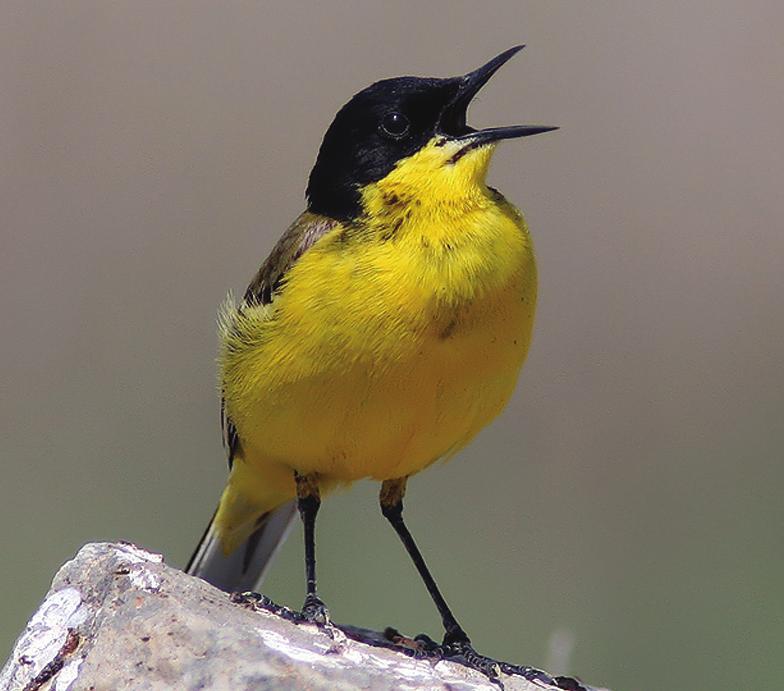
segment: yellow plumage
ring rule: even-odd
[[[512,393],[529,345],[535,310],[537,282],[532,244],[523,216],[484,181],[494,145],[480,146],[445,166],[459,145],[435,138],[411,157],[401,160],[388,175],[362,189],[362,216],[355,222],[335,223],[287,271],[281,288],[270,304],[247,303],[228,310],[222,319],[220,369],[225,408],[242,441],[215,522],[225,551],[230,551],[248,535],[257,516],[295,497],[294,472],[318,474],[322,488],[367,477],[383,480],[408,476],[459,450],[501,410]],[[316,215],[306,211],[298,224],[318,222]]]

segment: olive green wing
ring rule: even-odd
[[[251,305],[265,305],[271,303],[276,293],[280,290],[288,272],[301,256],[321,238],[339,225],[339,221],[306,211],[300,215],[284,233],[278,241],[254,277],[245,292],[243,303],[238,309]],[[224,443],[227,450],[230,468],[241,444],[236,428],[226,413],[223,399],[221,405],[221,421]]]

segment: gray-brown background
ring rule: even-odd
[[[182,565],[213,509],[226,472],[217,421],[214,315],[227,290],[241,290],[280,232],[302,207],[304,182],[326,125],[349,95],[375,79],[407,73],[449,75],[465,71],[517,41],[530,46],[502,70],[471,111],[480,126],[525,121],[562,125],[562,131],[501,147],[490,180],[526,210],[536,240],[541,270],[541,298],[535,342],[517,394],[505,414],[447,467],[432,470],[411,482],[409,520],[443,588],[480,649],[527,664],[547,665],[551,635],[575,641],[569,671],[620,690],[776,688],[784,671],[782,425],[784,92],[781,2],[608,2],[402,3],[6,2],[0,11],[1,427],[2,431],[0,649],[5,650],[43,593],[55,568],[87,540],[131,538]],[[320,582],[336,620],[438,634],[437,618],[402,549],[375,509],[375,487],[364,483],[326,503],[319,528]],[[296,606],[302,599],[301,536],[295,532],[277,562],[265,589],[274,599]]]

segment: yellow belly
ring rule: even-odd
[[[289,476],[280,466],[303,473],[318,472],[328,485],[370,477],[381,480],[411,475],[462,447],[503,408],[512,393],[530,341],[536,298],[536,270],[529,237],[518,214],[503,213],[471,227],[483,238],[435,255],[413,244],[361,243],[349,251],[339,249],[337,238],[326,238],[307,252],[292,270],[282,295],[270,306],[250,308],[233,328],[246,332],[245,347],[225,350],[221,361],[226,408],[241,437],[243,462],[258,470],[258,479]]]

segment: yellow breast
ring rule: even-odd
[[[271,305],[246,309],[232,321],[243,347],[223,348],[222,377],[227,409],[242,439],[244,460],[264,474],[266,468],[285,466],[303,473],[318,472],[328,481],[347,482],[366,477],[385,479],[412,474],[463,446],[502,409],[513,390],[530,341],[536,301],[536,270],[530,238],[521,215],[496,193],[486,188],[469,204],[435,211],[404,197],[405,189],[390,187],[369,191],[384,205],[385,213],[372,213],[363,224],[336,228],[310,248],[290,270],[283,290]]]

